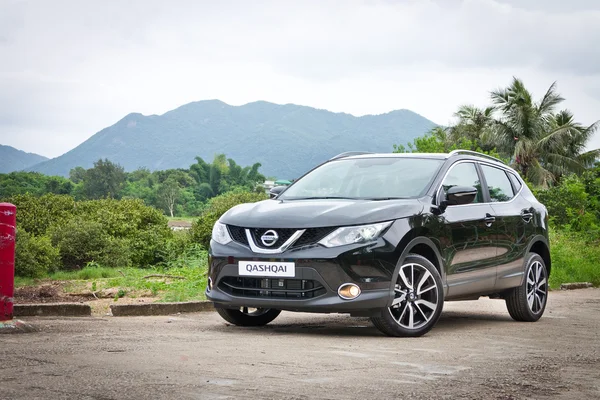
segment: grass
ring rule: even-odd
[[[16,277],[15,286],[30,286],[43,283],[47,281],[69,281],[64,290],[72,293],[90,290],[96,292],[106,289],[118,289],[119,297],[125,296],[129,297],[156,296],[160,302],[178,302],[205,299],[204,292],[206,286],[207,260],[206,251],[194,251],[181,255],[167,266],[150,268],[108,268],[95,265],[90,265],[76,271],[61,271],[53,273],[47,278],[40,280]],[[150,275],[162,275],[157,277],[144,278]]]
[[[600,286],[600,240],[591,240],[582,235],[574,234],[553,229],[550,233],[550,242],[551,250],[552,268],[549,281],[550,287],[554,289],[559,288],[562,283],[577,282],[590,282],[596,287]]]

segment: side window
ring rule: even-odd
[[[442,188],[445,193],[452,187],[457,186],[462,186],[473,187],[477,189],[477,195],[473,202],[474,203],[479,203],[483,202],[481,185],[477,171],[474,163],[460,163],[451,167],[442,184]]]
[[[513,185],[514,190],[515,194],[520,190],[522,185],[519,179],[512,173],[508,173],[510,179]]]
[[[490,196],[492,202],[503,202],[508,201],[514,197],[513,189],[510,181],[505,171],[504,170],[484,165],[480,165],[484,174],[487,183]]]

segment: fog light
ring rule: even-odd
[[[209,277],[207,283],[207,288],[209,292],[212,290],[213,286],[212,278]]]
[[[361,293],[360,287],[355,284],[351,283],[345,283],[340,286],[338,290],[338,295],[343,299],[349,300],[358,297]]]

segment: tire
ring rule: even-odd
[[[443,284],[439,273],[433,264],[427,259],[419,255],[409,254],[400,267],[395,286],[394,295],[391,306],[384,309],[381,316],[370,318],[376,328],[386,335],[396,337],[417,337],[426,334],[437,322],[442,312],[444,301]]]
[[[507,308],[510,315],[515,321],[534,322],[540,319],[544,312],[546,306],[548,294],[548,277],[547,268],[541,256],[535,253],[528,253],[526,259],[525,278],[520,286],[510,290],[505,298]]]
[[[237,326],[263,326],[274,320],[281,312],[281,310],[271,309],[266,309],[258,308],[254,309],[246,307],[242,307],[238,309],[216,308],[216,310],[221,317],[228,322]]]

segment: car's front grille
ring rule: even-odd
[[[223,277],[219,283],[219,288],[223,291],[233,296],[263,298],[302,299],[313,298],[325,294],[326,290],[320,282],[313,280],[270,278],[230,277]]]
[[[276,249],[280,247],[295,233],[301,229],[279,228],[275,228],[271,229],[267,228],[249,228],[251,234],[254,242],[259,248],[266,249]],[[319,228],[311,228],[305,229],[304,233],[298,239],[291,247],[292,249],[309,245],[315,244],[338,228],[336,227],[321,227]],[[246,228],[232,225],[227,225],[231,238],[236,242],[247,246],[249,245],[246,233]],[[275,231],[280,238],[271,246],[265,246],[262,242],[261,237],[269,230]]]
[[[276,229],[259,228],[250,229],[251,234],[255,244],[259,247],[265,249],[276,249],[282,246],[297,230],[295,229],[280,228]],[[267,231],[273,231],[277,233],[278,237],[277,241],[273,244],[269,246],[264,245],[261,238]]]
[[[231,225],[227,225],[228,229],[232,239],[237,242],[243,244],[247,246],[249,245],[245,229],[241,227]]]

